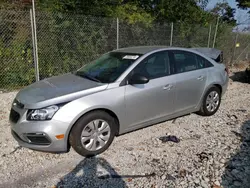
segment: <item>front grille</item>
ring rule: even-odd
[[[12,109],[11,109],[9,118],[11,122],[16,123],[17,123],[17,122],[19,119],[20,118],[20,114],[14,110]]]
[[[47,137],[45,134],[41,133],[37,134],[38,133],[29,133],[25,135],[27,139],[28,139],[30,144],[45,145],[49,145],[51,142]]]

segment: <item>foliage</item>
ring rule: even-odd
[[[202,47],[207,46],[209,28],[212,23],[213,29],[218,14],[224,22],[219,25],[217,46],[223,47],[223,32],[228,31],[228,37],[231,37],[232,26],[235,24],[234,15],[234,10],[227,4],[220,3],[210,12],[204,10],[209,0],[180,0],[176,1],[170,0],[63,0],[36,0],[37,15],[36,13],[37,23],[38,49],[40,79],[76,70],[105,52],[112,50],[116,48],[116,18],[119,18],[119,41],[121,47],[140,45],[166,45],[170,44],[171,22],[174,22],[174,34],[173,43],[175,46],[192,47]],[[1,0],[0,7],[13,10],[13,11],[0,12],[0,32],[1,36],[0,41],[0,88],[5,87],[14,87],[27,85],[35,81],[34,64],[32,57],[31,33],[29,11],[31,4],[31,0]],[[227,23],[231,23],[229,28]]]
[[[6,87],[9,88],[17,87],[30,84],[30,83],[34,82],[34,66],[32,60],[32,52],[30,30],[26,30],[30,25],[30,23],[22,22],[27,18],[29,18],[29,14],[23,14],[19,12],[13,11],[1,11],[0,16],[2,20],[0,23],[0,33],[2,37],[0,39],[0,88]]]
[[[1,0],[0,3],[0,9],[6,9],[21,10],[25,10],[29,7],[30,7],[31,4],[31,0]]]
[[[223,20],[221,21],[232,25],[236,25],[236,21],[234,17],[235,15],[235,9],[229,6],[230,5],[226,2],[221,2],[223,3],[217,3],[213,9],[210,11],[216,15],[220,16],[220,20]]]
[[[208,0],[181,0],[177,1],[167,0],[146,0],[142,1],[138,0],[102,0],[98,1],[86,0],[83,1],[79,0],[38,0],[38,7],[42,10],[57,12],[63,12],[78,13],[88,15],[99,16],[114,17],[118,17],[131,23],[141,22],[145,24],[152,23],[152,21],[163,22],[167,22],[186,21],[190,23],[197,22],[199,23],[202,22],[203,15],[205,11],[201,8],[208,3]]]
[[[61,74],[67,72],[74,71],[79,68],[84,64],[95,58],[99,55],[115,48],[116,44],[116,36],[114,35],[116,27],[116,20],[112,19],[87,16],[74,16],[70,14],[65,14],[53,13],[49,14],[41,11],[37,16],[39,18],[37,22],[38,28],[38,37],[39,61],[41,78],[49,77],[49,76]]]
[[[237,4],[239,8],[245,9],[250,8],[250,1],[248,0],[237,0],[235,1],[239,4]]]

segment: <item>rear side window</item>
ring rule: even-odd
[[[175,72],[178,73],[186,72],[194,70],[199,69],[196,56],[194,53],[183,51],[175,50],[177,51],[172,51],[173,58],[175,66]]]
[[[213,64],[209,62],[209,61],[202,57],[198,55],[196,55],[198,66],[199,69],[211,67],[213,66]]]

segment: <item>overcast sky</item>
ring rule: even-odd
[[[250,18],[250,14],[246,13],[249,11],[246,10],[238,9],[236,3],[236,1],[234,0],[226,0],[229,4],[231,7],[236,9],[235,20],[236,18],[238,23],[244,22],[248,18]],[[207,7],[209,9],[213,8],[217,2],[223,2],[223,0],[210,0],[210,1]],[[250,23],[250,20],[249,21]]]

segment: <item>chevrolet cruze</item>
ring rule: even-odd
[[[226,91],[228,83],[228,71],[222,62],[222,52],[216,49],[204,48],[178,48],[158,46],[146,46],[119,49],[106,53],[96,60],[87,64],[75,72],[53,77],[34,83],[18,92],[13,102],[10,114],[11,130],[13,136],[21,146],[37,150],[51,152],[68,152],[71,146],[79,154],[87,157],[99,154],[106,150],[112,142],[115,136],[187,114],[195,112],[204,116],[213,115],[219,108],[222,96]]]

